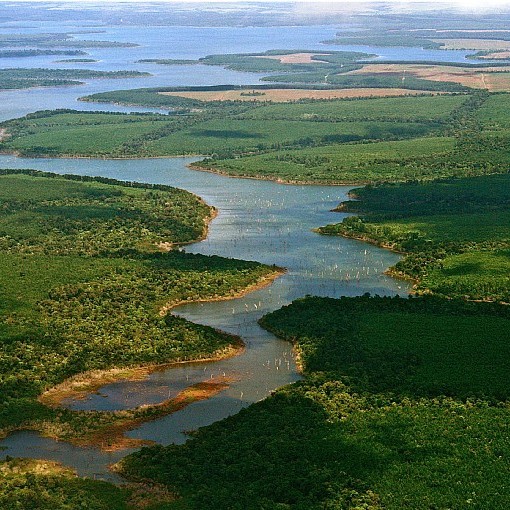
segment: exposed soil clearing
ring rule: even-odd
[[[433,81],[454,82],[469,87],[486,89],[490,91],[505,91],[510,90],[510,72],[506,71],[502,71],[501,67],[470,68],[466,67],[410,64],[369,64],[360,69],[345,74],[347,75],[352,74],[363,75],[370,74],[374,75],[381,74],[401,75],[403,77],[407,75],[411,75],[416,77]]]
[[[411,95],[430,94],[430,91],[422,90],[412,90],[396,88],[353,88],[351,89],[317,90],[309,89],[252,89],[217,91],[186,91],[162,92],[159,94],[198,100],[206,102],[211,101],[231,101],[288,102],[303,99],[315,99],[330,100],[346,98],[380,97],[406,96]]]

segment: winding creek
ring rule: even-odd
[[[190,158],[136,160],[40,159],[20,159],[9,156],[0,156],[0,168],[30,168],[61,173],[91,175],[172,185],[191,191],[219,209],[219,214],[210,226],[206,240],[186,247],[189,252],[254,260],[286,267],[288,271],[271,285],[234,300],[188,304],[175,308],[174,312],[192,321],[212,326],[242,337],[247,347],[243,355],[216,362],[187,364],[153,374],[143,381],[110,384],[85,400],[65,403],[73,409],[124,409],[147,403],[161,402],[189,385],[223,374],[237,379],[229,388],[211,399],[195,403],[176,413],[146,424],[128,433],[130,437],[152,440],[162,444],[181,443],[186,439],[185,431],[209,424],[237,412],[242,408],[265,397],[274,389],[299,379],[289,344],[278,339],[258,326],[257,321],[261,316],[307,294],[336,297],[366,293],[406,295],[409,289],[406,283],[392,279],[383,274],[384,270],[398,260],[398,255],[357,241],[315,234],[311,228],[340,220],[344,215],[331,212],[331,208],[346,197],[348,187],[283,185],[265,181],[230,178],[188,169],[186,165],[194,161]],[[76,468],[80,474],[116,480],[106,467],[132,450],[104,454],[98,449],[85,449],[43,438],[32,432],[16,432],[0,443],[5,449],[0,455],[42,457],[61,461]]]

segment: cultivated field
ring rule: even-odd
[[[501,71],[501,68],[494,67],[474,68],[433,65],[405,64],[369,64],[358,70],[351,71],[346,75],[365,75],[374,74],[401,75],[403,81],[405,82],[406,75],[433,81],[457,83],[469,87],[486,89],[490,91],[510,91],[510,72]]]
[[[431,92],[424,91],[388,88],[368,88],[325,90],[301,89],[254,89],[254,93],[247,90],[201,91],[192,91],[160,92],[161,95],[168,96],[181,97],[203,101],[232,101],[287,102],[305,99],[333,99],[352,98],[375,97],[388,97],[426,94]]]

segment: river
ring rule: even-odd
[[[409,285],[382,274],[399,259],[396,254],[357,241],[314,234],[312,228],[342,220],[343,214],[330,212],[332,208],[345,198],[349,188],[336,186],[295,186],[263,181],[238,179],[187,169],[193,158],[131,160],[51,159],[20,159],[10,156],[0,156],[0,168],[31,168],[60,173],[103,176],[118,179],[171,185],[191,191],[220,210],[205,240],[186,247],[186,251],[259,261],[287,268],[287,272],[268,287],[232,301],[188,304],[173,311],[192,321],[212,326],[242,337],[247,347],[241,356],[213,363],[190,364],[154,374],[144,381],[118,383],[106,386],[86,400],[65,403],[75,409],[123,409],[142,404],[162,401],[186,386],[219,374],[236,376],[236,381],[227,390],[208,400],[199,402],[162,419],[148,423],[130,432],[128,436],[153,440],[162,444],[181,443],[186,440],[185,431],[209,424],[237,412],[242,408],[265,397],[272,391],[299,378],[289,344],[258,327],[257,320],[263,315],[308,294],[336,297],[364,294],[408,295]],[[92,68],[106,70],[134,69],[154,73],[150,78],[119,80],[88,80],[84,86],[0,92],[0,119],[7,119],[45,108],[104,109],[126,111],[127,108],[76,102],[81,95],[113,89],[158,86],[233,84],[256,83],[261,76],[250,73],[240,73],[213,67],[189,66],[166,67],[135,62],[141,58],[197,58],[213,53],[259,51],[277,48],[361,49],[323,46],[319,42],[334,35],[335,27],[246,27],[242,28],[152,27],[104,27],[104,33],[79,35],[84,37],[140,43],[138,48],[90,49],[90,56],[100,61]],[[33,432],[16,432],[0,442],[0,456],[23,456],[58,460],[77,469],[78,474],[119,481],[106,467],[131,451],[104,453],[95,448],[81,448],[44,438]],[[413,48],[362,48],[388,59],[433,59],[432,51]],[[54,58],[46,56],[0,62],[2,67],[55,67]],[[437,52],[445,60],[463,60],[465,52]],[[80,30],[79,25],[72,27],[43,26],[45,32]],[[27,23],[15,31],[30,33],[38,28]],[[13,26],[0,25],[0,33],[12,32]]]

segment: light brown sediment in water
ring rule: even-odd
[[[70,440],[73,444],[86,447],[91,446],[99,447],[103,452],[110,452],[155,443],[151,441],[129,438],[125,436],[125,432],[133,429],[149,421],[155,420],[180,410],[195,402],[208,399],[228,388],[235,378],[221,376],[195,384],[183,390],[175,397],[158,404],[141,406],[133,410],[119,411],[114,412],[117,419],[114,423],[107,425],[78,438],[74,438]]]
[[[49,407],[56,408],[60,407],[63,401],[68,399],[79,400],[86,398],[89,394],[93,393],[105,385],[120,381],[141,381],[145,379],[151,374],[183,365],[218,361],[239,355],[245,350],[244,344],[239,337],[232,335],[232,344],[218,351],[210,357],[161,363],[157,363],[141,366],[122,368],[114,368],[84,372],[71,377],[46,391],[38,397],[38,401]]]
[[[430,91],[422,90],[412,90],[400,88],[362,88],[330,89],[257,89],[256,87],[252,89],[241,89],[221,91],[183,91],[161,92],[158,94],[200,100],[205,102],[212,101],[227,101],[288,102],[303,99],[334,100],[334,99],[353,98],[388,97],[410,95],[430,94]],[[263,95],[249,95],[254,91]]]

